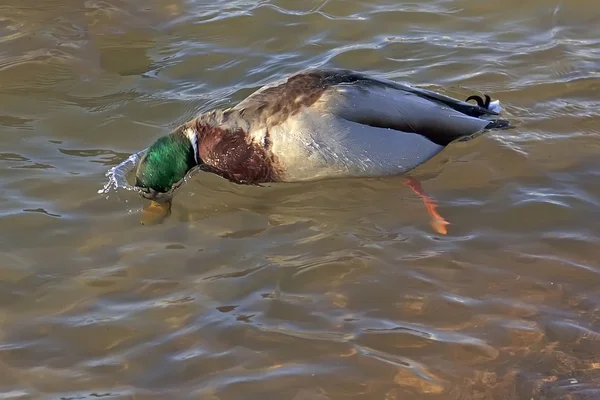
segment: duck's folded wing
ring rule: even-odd
[[[416,133],[425,137],[437,144],[444,146],[455,140],[462,138],[467,138],[484,130],[491,121],[471,115],[483,114],[485,109],[428,91],[424,91],[398,84],[390,84],[384,81],[362,81],[357,83],[336,85],[329,88],[314,106],[350,121],[375,127],[392,129],[404,132]],[[474,112],[469,115],[461,109],[467,107],[473,107]],[[434,96],[441,96],[437,101]],[[490,111],[489,114],[497,115]]]

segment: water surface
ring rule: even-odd
[[[387,0],[267,1],[88,0],[4,0],[0,8],[0,227],[2,231],[0,277],[0,398],[13,399],[320,399],[590,399],[600,397],[600,161],[600,9],[594,1],[518,1],[432,0],[412,3]],[[178,191],[171,217],[158,226],[139,225],[142,200],[130,191],[98,195],[108,170],[198,112],[235,104],[264,83],[304,68],[321,66],[348,68],[403,81],[459,97],[484,92],[501,101],[516,130],[490,133],[467,143],[456,143],[414,172],[451,224],[447,237],[432,233],[422,202],[402,184],[402,177],[270,185],[262,188],[238,186],[212,175],[198,174]]]

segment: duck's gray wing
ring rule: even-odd
[[[437,144],[444,146],[458,139],[467,139],[487,128],[505,125],[496,112],[423,89],[415,88],[389,81],[365,77],[351,82],[346,82],[328,87],[314,107],[319,107],[347,120],[375,127],[392,129],[404,132],[416,133],[425,137]]]
[[[433,91],[404,84],[387,79],[368,75],[354,71],[338,69],[329,69],[304,72],[307,74],[313,74],[319,76],[321,81],[322,86],[327,88],[338,85],[350,85],[368,87],[375,87],[377,86],[391,88],[416,95],[447,106],[464,114],[474,117],[498,116],[499,112],[496,108],[479,104],[474,104],[456,99]]]

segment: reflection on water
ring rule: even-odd
[[[430,0],[423,2],[321,0],[215,1],[6,1],[0,7],[0,186],[1,265],[0,270],[0,397],[15,399],[168,398],[237,399],[590,399],[600,397],[600,266],[598,262],[600,202],[599,128],[600,7],[587,0],[557,2],[487,2]],[[141,226],[138,214],[144,203],[134,190],[99,192],[107,182],[122,183],[128,169],[125,165],[104,175],[180,123],[207,109],[232,105],[272,79],[316,65],[350,68],[429,88],[461,98],[479,91],[500,99],[516,130],[496,132],[451,147],[413,173],[439,202],[443,215],[452,222],[447,236],[432,234],[422,202],[402,185],[402,178],[356,179],[249,187],[234,185],[214,175],[198,172],[179,189],[169,218],[159,225]]]

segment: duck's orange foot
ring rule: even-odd
[[[447,234],[447,230],[446,226],[450,224],[437,212],[437,205],[435,201],[425,194],[419,181],[412,177],[406,177],[404,184],[410,188],[416,194],[423,200],[425,206],[427,211],[431,218],[430,224],[434,231],[439,234],[445,235]]]
[[[431,226],[438,234],[445,235],[447,234],[447,230],[446,226],[451,224],[448,222],[442,217],[438,215],[437,217],[433,215],[429,214],[432,216],[431,223],[430,221]]]
[[[170,215],[171,211],[171,202],[160,203],[153,201],[151,201],[150,205],[143,209],[140,222],[144,225],[152,225],[161,223]]]

